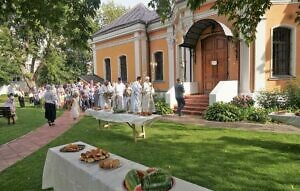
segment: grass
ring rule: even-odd
[[[243,190],[247,191],[268,190],[273,191],[280,190],[300,190],[300,135],[279,134],[271,133],[210,128],[193,125],[182,125],[173,123],[161,122],[154,123],[152,127],[147,129],[147,139],[134,143],[130,129],[127,125],[116,124],[110,129],[98,130],[96,121],[89,117],[85,117],[81,122],[77,124],[67,132],[35,153],[0,173],[0,181],[1,189],[13,191],[24,190],[41,190],[42,172],[47,150],[48,148],[63,144],[80,140],[89,144],[107,149],[111,152],[150,167],[160,167],[168,170],[175,176],[205,187],[214,190]]]
[[[7,123],[7,119],[5,118],[0,118],[0,145],[10,141],[27,133],[41,126],[47,122],[47,121],[44,117],[44,110],[42,107],[38,107],[28,106],[31,104],[27,103],[25,108],[20,108],[16,97],[17,109],[17,117],[16,124],[12,125],[13,124],[9,125]],[[8,96],[0,96],[0,103],[1,107],[2,105],[6,100]],[[61,115],[61,110],[58,110],[57,115]]]

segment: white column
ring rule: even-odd
[[[180,67],[180,79],[184,82],[187,80],[184,78],[185,72],[184,69],[185,71],[185,65],[184,50],[185,48],[184,47],[180,47],[180,56],[179,54],[180,58],[180,64],[179,62]]]
[[[140,76],[140,36],[139,32],[135,32],[134,35],[134,40],[135,56],[135,77]]]
[[[169,27],[167,30],[168,35],[167,37],[168,49],[169,71],[169,88],[172,88],[174,85],[174,75],[175,71],[174,70],[175,66],[174,59],[174,46],[173,31],[173,27]]]
[[[188,48],[186,48],[186,60],[185,58],[186,62],[186,80],[187,82],[191,82],[191,71],[190,73],[191,69],[191,61],[190,56],[191,52],[190,54],[190,49]]]
[[[94,44],[92,45],[93,53],[93,66],[94,74],[98,75],[97,74],[97,64],[96,49],[96,45]]]
[[[142,54],[142,61],[141,65],[142,69],[142,73],[143,74],[139,74],[140,76],[142,75],[142,77],[144,77],[149,73],[147,72],[148,70],[147,64],[151,64],[149,63],[148,62],[147,57],[148,47],[147,42],[147,38],[145,33],[143,33],[141,37],[141,44],[142,52],[141,50]],[[150,54],[149,56],[151,56]]]
[[[246,93],[244,94],[250,93],[250,50],[249,46],[244,42],[246,41],[241,40],[240,45],[240,82],[239,87],[240,85],[240,92],[238,93]]]
[[[264,44],[266,43],[266,21],[264,17],[259,23],[256,30],[257,30],[255,44],[255,66],[254,83],[254,87],[255,91],[259,91],[264,90],[266,85],[265,72],[265,61],[266,63],[265,56],[265,48]]]

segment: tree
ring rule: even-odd
[[[23,63],[24,62],[24,58],[22,58],[21,53],[22,55],[22,50],[18,48],[18,42],[11,38],[10,39],[11,34],[9,29],[8,28],[4,26],[0,26],[0,86],[6,84],[7,84],[12,81],[14,76],[12,74],[18,75],[20,72],[19,68],[17,67],[19,63]]]
[[[111,0],[101,5],[99,10],[97,13],[97,22],[99,23],[99,27],[100,29],[104,27],[104,26],[109,24],[122,15],[128,10],[127,8],[121,5],[117,5],[114,3],[115,2]]]
[[[217,0],[212,9],[216,9],[218,11],[218,15],[223,15],[227,17],[230,22],[232,20],[235,34],[241,33],[248,44],[255,40],[256,28],[261,19],[261,18],[270,7],[271,5],[271,0]],[[148,5],[156,10],[163,20],[167,19],[170,15],[175,2],[174,0],[151,0]],[[187,5],[191,10],[195,10],[201,6],[207,0],[187,0]],[[300,23],[300,6],[299,8],[299,12],[297,12],[298,16],[296,20]]]
[[[94,19],[96,15],[96,12],[100,5],[100,0],[83,0],[79,1],[61,0],[4,0],[0,0],[1,9],[0,10],[0,25],[5,26],[9,29],[10,33],[8,37],[17,42],[11,45],[15,46],[11,49],[1,50],[1,55],[5,55],[7,59],[11,60],[17,57],[20,59],[25,58],[22,62],[15,63],[21,71],[23,76],[29,87],[34,86],[37,79],[40,79],[41,70],[49,69],[50,65],[49,60],[55,63],[66,61],[66,56],[62,47],[66,45],[71,49],[75,51],[89,51],[89,46],[87,42],[91,35],[94,33],[95,29]],[[25,63],[29,58],[33,66],[29,72],[26,71]],[[19,49],[22,54],[18,55],[13,54],[13,48]],[[35,64],[39,61],[39,65],[34,72]],[[50,71],[57,71],[53,70],[47,70]]]

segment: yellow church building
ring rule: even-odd
[[[93,47],[94,73],[106,80],[116,81],[119,76],[125,81],[132,82],[138,76],[150,76],[156,91],[165,93],[167,100],[172,107],[175,103],[173,86],[177,78],[181,78],[184,82],[186,94],[196,95],[193,98],[202,100],[204,104],[196,104],[191,98],[191,110],[199,111],[210,102],[223,101],[230,101],[236,94],[249,94],[264,90],[271,90],[282,87],[286,81],[300,75],[300,26],[295,23],[296,12],[300,3],[296,0],[273,0],[271,8],[267,11],[257,27],[256,40],[249,47],[242,38],[237,40],[233,36],[233,25],[223,16],[218,16],[217,11],[211,8],[215,1],[209,0],[194,12],[187,7],[187,0],[177,0],[171,18],[163,24],[155,11],[147,9],[143,4],[139,4],[114,21],[97,32],[93,37],[92,45]]]

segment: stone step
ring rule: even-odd
[[[209,104],[209,101],[205,101],[193,100],[185,100],[186,105],[195,106],[206,106],[206,108]]]
[[[194,115],[203,115],[204,111],[200,111],[186,110],[184,109],[182,110],[183,114]]]

